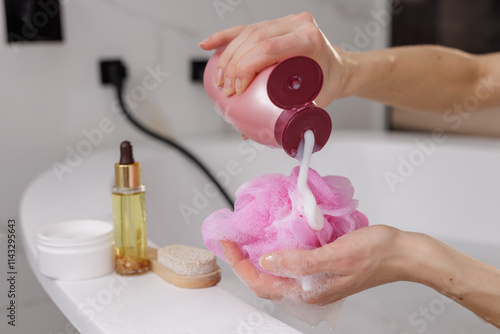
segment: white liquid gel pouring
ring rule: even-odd
[[[315,198],[307,184],[308,174],[310,162],[313,151],[315,140],[314,134],[311,130],[307,130],[304,134],[304,140],[300,143],[297,156],[300,163],[300,168],[297,183],[297,187],[302,198],[302,211],[306,218],[309,225],[313,230],[318,231],[322,230],[324,226],[324,217],[321,210],[318,205]]]

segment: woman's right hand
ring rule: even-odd
[[[316,100],[318,106],[323,107],[342,95],[341,91],[347,77],[342,55],[344,51],[332,47],[317,25],[311,14],[305,12],[300,14],[286,16],[282,18],[249,25],[241,25],[215,33],[200,43],[201,47],[206,50],[210,50],[227,45],[220,57],[214,79],[214,85],[223,85],[225,95],[241,94],[249,85],[257,73],[267,67],[293,56],[307,56],[317,61],[323,70],[324,78],[323,88]]]

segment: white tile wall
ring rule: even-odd
[[[170,74],[133,109],[141,119],[163,133],[181,137],[206,136],[229,132],[229,127],[215,115],[202,87],[189,81],[189,59],[196,57],[208,57],[209,53],[200,50],[197,43],[215,31],[235,25],[280,17],[292,13],[307,11],[312,13],[325,34],[332,43],[355,46],[362,50],[385,47],[387,39],[387,29],[373,30],[366,46],[359,43],[359,32],[377,25],[371,10],[381,11],[385,6],[385,0],[317,0],[311,1],[289,0],[175,0],[61,0],[65,41],[61,44],[56,43],[13,46],[6,44],[4,7],[0,16],[0,165],[0,233],[4,232],[8,217],[18,217],[18,203],[24,187],[41,171],[51,168],[52,161],[64,161],[68,147],[73,150],[85,138],[82,131],[96,129],[103,118],[109,118],[114,128],[93,150],[113,146],[126,139],[136,142],[150,142],[119,117],[112,107],[114,97],[111,89],[100,87],[97,66],[98,59],[119,56],[125,60],[129,68],[128,89],[140,85],[149,68],[157,68]],[[383,129],[384,119],[380,105],[352,98],[334,102],[328,109],[336,128],[377,130]],[[39,333],[65,333],[65,319],[41,291],[33,291],[31,302],[28,296],[20,323],[40,323],[44,319],[51,318],[50,324]],[[24,288],[40,289],[26,268]],[[231,10],[221,13],[215,7],[219,2],[230,6]],[[0,306],[5,302],[1,293]]]

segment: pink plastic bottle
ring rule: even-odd
[[[204,74],[204,86],[207,93],[213,102],[216,110],[225,120],[250,139],[270,147],[282,147],[286,153],[292,157],[296,156],[299,144],[306,130],[313,130],[315,137],[314,153],[319,150],[326,144],[330,136],[332,127],[331,120],[327,112],[316,106],[313,101],[320,92],[323,82],[323,74],[321,68],[317,62],[310,58],[302,56],[292,57],[265,69],[258,74],[248,88],[240,95],[224,96],[222,86],[217,87],[212,83],[220,54],[223,50],[217,50],[208,62]]]

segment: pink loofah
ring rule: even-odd
[[[202,226],[202,233],[206,246],[217,256],[225,261],[225,255],[218,240],[225,240],[235,242],[239,247],[243,255],[247,258],[259,269],[263,270],[258,263],[260,257],[267,253],[282,249],[313,249],[334,241],[339,237],[354,230],[368,225],[368,220],[364,215],[356,210],[359,201],[352,199],[354,191],[350,181],[346,178],[339,176],[330,176],[322,177],[315,171],[309,168],[308,184],[317,201],[324,215],[325,226],[322,230],[317,232],[310,228],[305,218],[299,210],[300,200],[300,195],[297,189],[297,180],[299,167],[295,167],[290,176],[278,174],[269,174],[258,177],[247,182],[240,186],[236,193],[235,210],[223,209],[216,211],[206,218]]]

